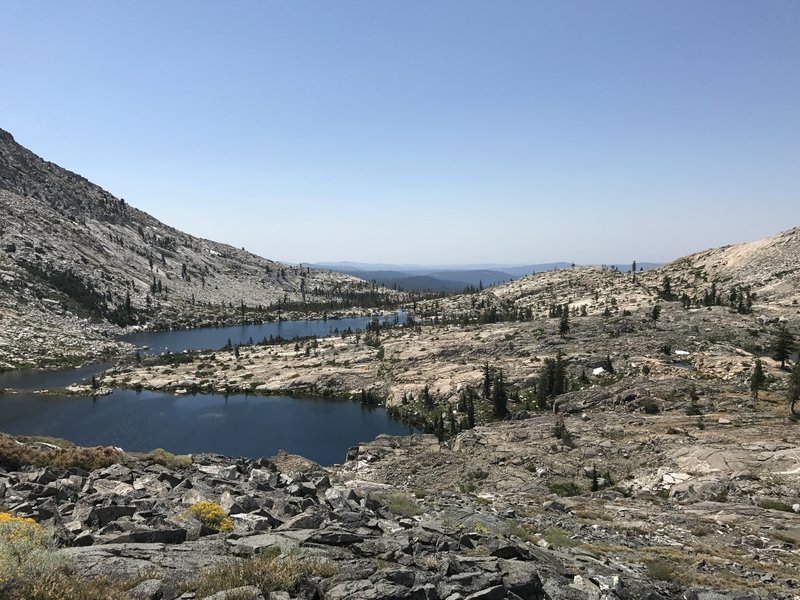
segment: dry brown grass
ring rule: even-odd
[[[80,578],[70,574],[63,570],[57,570],[27,581],[17,582],[11,587],[4,590],[0,589],[0,597],[13,600],[120,600],[128,597],[126,592],[137,584],[139,580],[123,581],[100,578],[90,579]]]
[[[183,587],[194,592],[202,598],[220,591],[246,586],[256,586],[265,594],[271,591],[292,591],[302,577],[318,577],[323,578],[333,576],[335,572],[335,565],[330,560],[299,555],[282,556],[276,551],[269,551],[249,559],[234,561],[220,565],[190,581],[186,582]]]
[[[192,465],[192,458],[188,455],[176,455],[161,448],[157,448],[145,454],[136,454],[141,458],[146,461],[152,462],[166,467],[172,470],[179,470],[187,468]]]
[[[104,447],[84,448],[74,446],[62,441],[58,449],[42,449],[32,445],[31,438],[16,438],[0,433],[0,466],[10,470],[16,470],[26,466],[66,468],[77,467],[90,471],[124,461],[125,454],[112,448]]]

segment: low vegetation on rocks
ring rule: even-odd
[[[26,465],[45,466],[51,466],[59,468],[78,468],[86,470],[92,470],[120,462],[123,458],[123,453],[116,449],[105,447],[86,448],[75,446],[63,440],[52,440],[52,438],[17,438],[0,433],[0,467],[8,469],[18,469]]]
[[[200,501],[191,505],[187,511],[187,516],[193,517],[200,521],[202,525],[211,529],[222,532],[233,530],[234,526],[233,521],[228,517],[223,509],[220,505],[213,502],[205,501]]]

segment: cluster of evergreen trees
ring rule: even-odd
[[[786,363],[798,347],[794,336],[784,324],[775,332],[772,344],[772,357],[781,363],[781,370],[787,370]],[[788,384],[787,395],[790,411],[795,417],[800,416],[796,407],[800,399],[800,361],[796,361],[794,366],[791,370]],[[768,382],[768,378],[760,358],[756,358],[749,382],[750,392],[754,401],[758,400],[760,391],[764,390]]]
[[[703,298],[692,298],[685,292],[679,297],[673,292],[670,277],[666,274],[662,281],[662,286],[657,292],[658,297],[666,301],[672,301],[679,300],[684,308],[690,308],[694,305],[707,307],[727,305],[740,314],[751,314],[753,305],[757,296],[756,292],[751,292],[750,287],[743,287],[733,286],[726,296],[722,291],[718,290],[716,282],[712,282],[711,287],[703,292]]]

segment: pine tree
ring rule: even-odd
[[[660,317],[661,312],[662,308],[660,304],[655,304],[651,312],[651,318],[653,322],[653,323],[657,322]]]
[[[492,380],[490,369],[488,362],[484,366],[483,389],[483,398],[488,399],[490,395]]]
[[[457,407],[458,412],[465,413],[467,412],[467,398],[466,387],[461,389],[459,396],[459,401]]]
[[[563,360],[563,353],[559,350],[556,357],[554,368],[554,376],[553,387],[551,391],[553,397],[563,394],[567,391],[566,366]]]
[[[559,326],[559,332],[561,337],[565,337],[570,331],[569,316],[569,309],[567,304],[565,304],[562,310],[561,318]]]
[[[754,369],[750,379],[750,390],[753,398],[756,402],[758,399],[759,391],[763,388],[766,381],[766,377],[764,373],[762,364],[760,359],[756,358],[755,362]]]
[[[781,361],[781,370],[785,369],[785,362],[791,355],[795,348],[795,342],[794,337],[788,329],[784,326],[778,331],[773,345],[775,354],[774,355],[775,359]]]
[[[428,384],[423,388],[422,397],[424,406],[428,409],[432,409],[434,405],[433,400],[430,394]]]
[[[672,299],[671,281],[668,275],[665,275],[662,281],[662,289],[659,294],[661,298],[668,301]]]
[[[436,421],[435,427],[435,431],[437,438],[440,442],[444,441],[444,422],[441,412]]]
[[[497,418],[504,419],[507,415],[507,406],[508,396],[504,385],[502,369],[497,374],[494,380],[494,384],[492,388],[492,401],[494,413]]]
[[[566,371],[562,353],[559,351],[555,359],[546,358],[537,383],[537,404],[540,409],[548,409],[551,405],[550,400],[566,391]]]

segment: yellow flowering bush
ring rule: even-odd
[[[19,579],[24,579],[52,571],[60,566],[55,551],[55,546],[51,536],[37,523],[33,519],[18,517],[6,512],[0,512],[0,587]]]
[[[218,504],[208,501],[202,501],[194,504],[188,509],[187,513],[196,518],[205,526],[218,531],[231,531],[234,527],[233,522],[226,514],[222,507]]]

